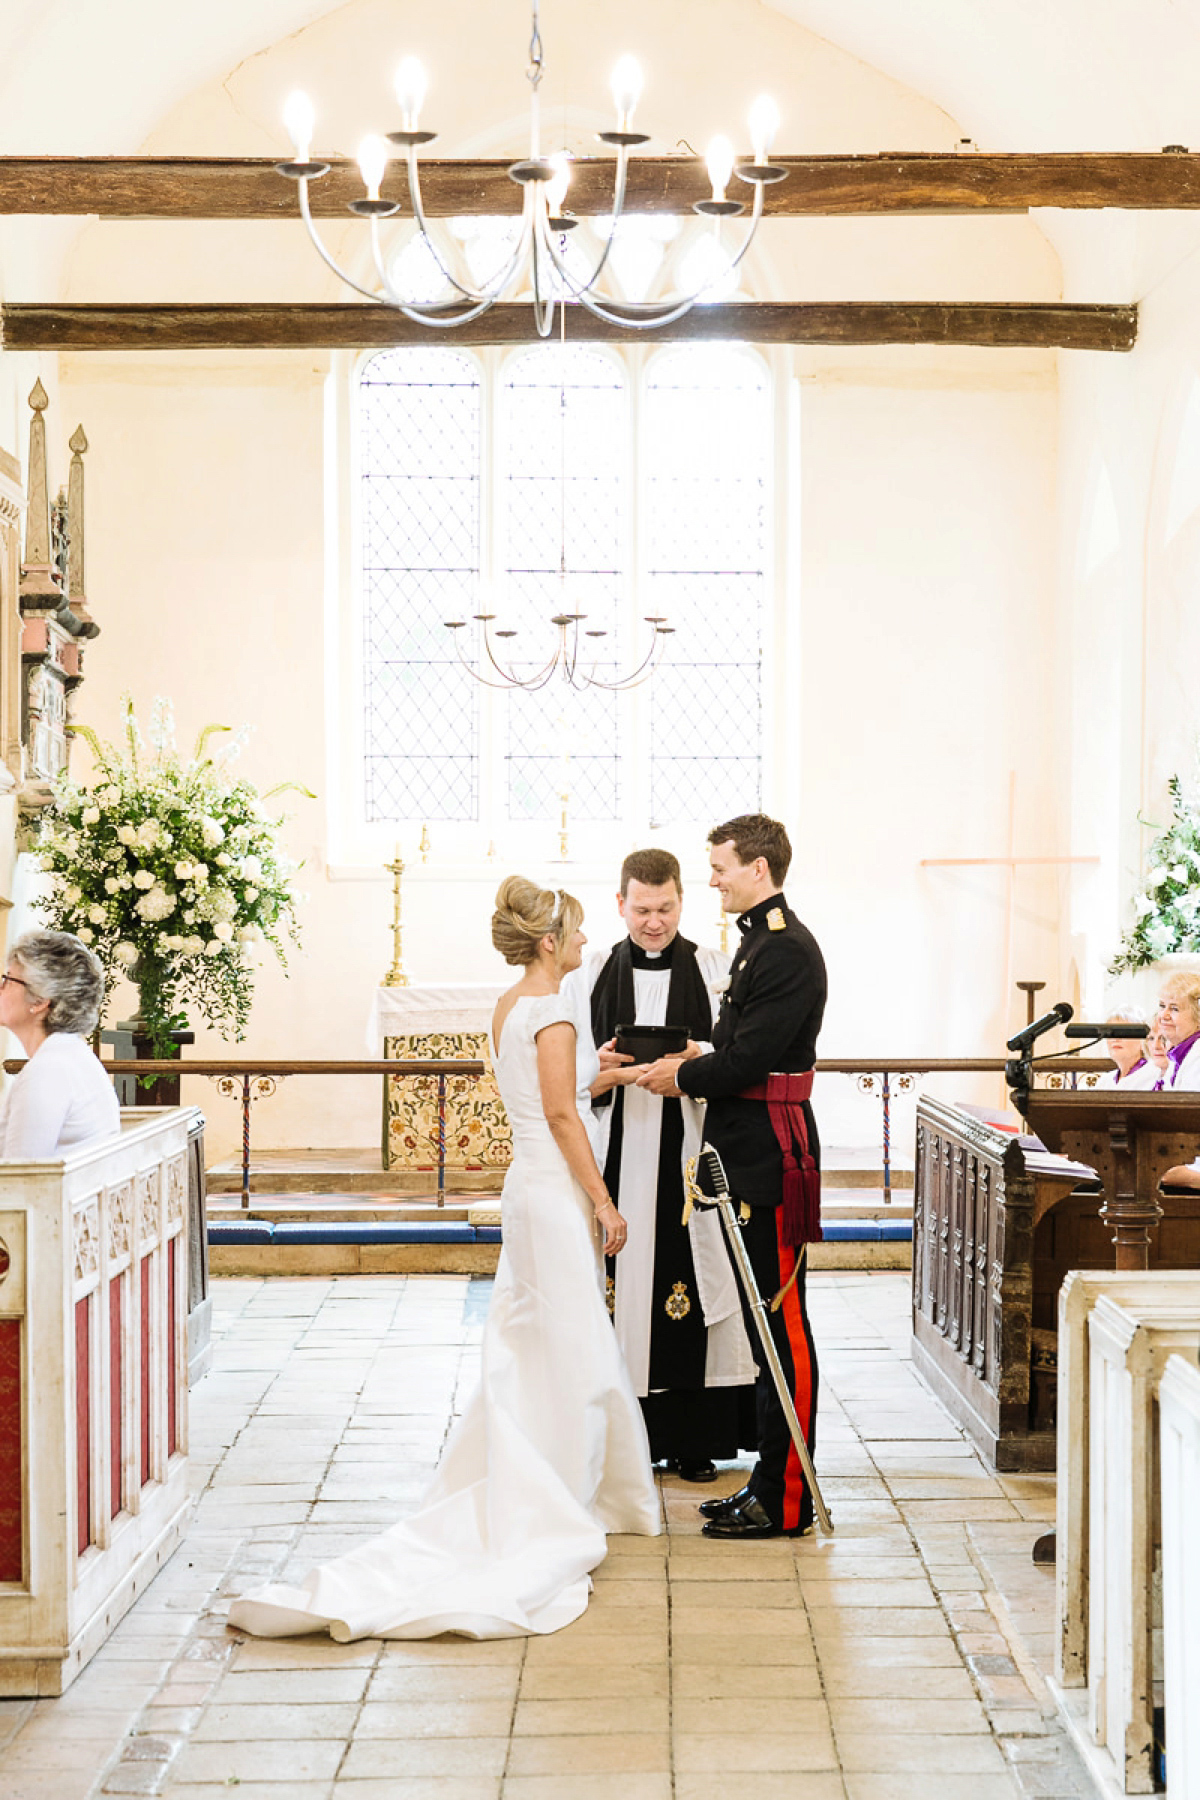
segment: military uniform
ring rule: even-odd
[[[743,1229],[747,1250],[764,1299],[785,1291],[781,1308],[769,1314],[770,1325],[807,1443],[814,1447],[819,1371],[806,1309],[803,1252],[785,1240],[780,1211],[783,1194],[784,1156],[765,1103],[744,1097],[747,1089],[763,1085],[771,1073],[801,1073],[812,1069],[828,990],[825,966],[818,944],[780,895],[775,893],[738,918],[741,941],[712,1038],[712,1053],[681,1064],[676,1081],[684,1094],[708,1101],[704,1136],[722,1156],[734,1197],[752,1210]],[[759,1459],[747,1485],[776,1526],[789,1533],[806,1529],[813,1519],[812,1502],[769,1370],[761,1367],[756,1384]],[[810,1153],[819,1161],[819,1141],[809,1101],[803,1101]]]

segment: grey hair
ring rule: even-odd
[[[101,963],[79,938],[67,932],[39,930],[25,933],[10,947],[9,958],[18,964],[28,978],[28,994],[31,999],[51,1001],[44,1019],[47,1033],[69,1032],[86,1036],[95,1030],[105,993],[105,977]]]

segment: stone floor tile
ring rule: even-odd
[[[668,1696],[672,1686],[670,1668],[665,1660],[651,1665],[626,1665],[622,1663],[598,1666],[567,1664],[558,1667],[527,1665],[520,1677],[520,1695],[522,1702],[533,1700],[580,1700],[647,1696],[661,1698]]]
[[[526,1655],[526,1666],[556,1667],[569,1663],[594,1665],[598,1659],[596,1637],[575,1636],[573,1628],[554,1637],[529,1639]],[[632,1664],[666,1661],[668,1654],[668,1640],[666,1631],[627,1633],[620,1638],[619,1653],[622,1660]],[[705,1633],[704,1642],[710,1641]]]
[[[762,1732],[749,1737],[739,1733],[675,1733],[673,1739],[676,1774],[709,1774],[721,1771],[735,1772],[749,1786],[751,1777],[762,1771],[788,1772],[835,1771],[840,1767],[831,1732],[826,1730],[797,1734]]]
[[[873,1771],[893,1773],[912,1772],[955,1773],[959,1778],[1002,1771],[1005,1766],[1003,1754],[990,1735],[956,1735],[933,1732],[926,1734],[893,1732],[876,1731],[861,1735],[839,1735],[838,1745],[843,1771]]]
[[[911,1578],[872,1581],[868,1579],[842,1580],[834,1578],[814,1586],[806,1600],[810,1607],[833,1607],[839,1609],[864,1607],[879,1608],[937,1608],[938,1601],[927,1578],[915,1575]]]
[[[277,1739],[295,1742],[312,1739],[327,1740],[345,1740],[354,1728],[358,1710],[356,1703],[335,1704],[274,1702],[270,1703],[226,1704],[223,1697],[206,1707],[192,1741],[220,1740],[229,1744],[259,1738]]]
[[[359,1712],[353,1730],[354,1740],[477,1737],[497,1737],[505,1735],[511,1730],[513,1708],[512,1700],[506,1699],[461,1701],[433,1700],[366,1701]]]
[[[330,1792],[330,1800],[501,1800],[502,1777],[431,1775],[382,1780],[348,1781],[336,1783]],[[234,1800],[233,1796],[225,1794],[221,1800]],[[188,1800],[187,1795],[181,1795],[179,1800]],[[242,1800],[239,1792],[235,1800]]]
[[[581,1736],[596,1733],[620,1732],[637,1734],[666,1732],[670,1725],[670,1710],[666,1696],[637,1696],[539,1699],[527,1698],[523,1693],[516,1706],[511,1728],[514,1741],[529,1736]]]
[[[636,1733],[610,1732],[602,1734],[531,1736],[512,1740],[506,1773],[508,1778],[521,1775],[664,1773],[671,1768],[671,1740],[666,1732]]]
[[[437,1775],[501,1777],[510,1751],[507,1735],[489,1738],[430,1738],[410,1742],[394,1739],[356,1739],[351,1742],[338,1773],[339,1785],[351,1784],[361,1779],[388,1780],[398,1777],[408,1779]]]
[[[686,1700],[756,1698],[791,1701],[819,1698],[822,1692],[822,1673],[815,1665],[746,1665],[738,1658],[710,1664],[677,1662],[671,1673],[671,1690],[677,1704]]]
[[[450,1664],[383,1664],[371,1674],[367,1697],[372,1702],[395,1701],[450,1701],[461,1703],[482,1700],[515,1700],[522,1674],[520,1664],[508,1662],[465,1665],[457,1668]]]
[[[911,1607],[830,1606],[809,1596],[807,1603],[808,1615],[814,1637],[819,1642],[840,1638],[895,1636],[908,1639],[937,1638],[950,1635],[950,1627],[938,1607]]]
[[[728,1582],[713,1581],[681,1580],[672,1589],[672,1608],[676,1619],[696,1608],[720,1609],[732,1605],[740,1610],[753,1609],[801,1608],[800,1592],[793,1570],[788,1569],[782,1579],[774,1580],[743,1579],[732,1590]]]
[[[364,1695],[373,1672],[366,1666],[344,1668],[295,1668],[284,1671],[234,1668],[222,1678],[219,1691],[219,1700],[222,1705],[283,1703],[298,1707],[309,1704],[324,1705],[359,1701]]]
[[[342,1759],[345,1747],[341,1740],[311,1740],[301,1741],[259,1739],[252,1742],[204,1742],[188,1744],[181,1752],[175,1767],[174,1779],[178,1781],[225,1783],[231,1786],[250,1781],[280,1784],[333,1777]]]
[[[756,1771],[750,1782],[744,1782],[734,1773],[724,1771],[712,1773],[676,1774],[674,1800],[844,1800],[845,1789],[841,1773],[834,1771],[806,1771],[800,1783],[795,1772]]]
[[[959,1773],[846,1772],[844,1776],[847,1800],[1021,1800],[1020,1788],[1009,1774],[971,1774],[968,1791],[964,1793],[964,1779]]]
[[[944,1697],[831,1697],[829,1701],[830,1716],[840,1744],[847,1737],[878,1732],[937,1734],[990,1733],[989,1721],[982,1707],[974,1696],[956,1699]]]
[[[820,1666],[824,1689],[831,1702],[846,1699],[904,1701],[975,1701],[975,1689],[969,1673],[958,1662],[946,1667],[913,1666],[899,1659],[883,1666],[864,1664],[854,1658],[834,1664],[824,1660]]]
[[[330,1800],[334,1785],[329,1781],[302,1781],[290,1783],[285,1790],[273,1782],[238,1782],[235,1787],[226,1783],[178,1784],[169,1779],[162,1791],[166,1800],[232,1800],[235,1795],[237,1800]]]
[[[827,1734],[830,1724],[830,1710],[823,1697],[802,1698],[790,1695],[783,1706],[775,1696],[714,1696],[691,1699],[676,1694],[672,1710],[672,1727],[676,1736],[715,1733],[726,1735],[772,1733],[789,1736]]]
[[[670,1775],[665,1772],[625,1772],[618,1774],[580,1773],[544,1775],[508,1775],[502,1787],[503,1800],[671,1800],[672,1786]],[[352,1793],[346,1800],[354,1800]]]

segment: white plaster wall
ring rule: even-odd
[[[1200,716],[1200,390],[1200,232],[1188,216],[1064,220],[1060,214],[1052,229],[1064,260],[1066,291],[1107,299],[1116,289],[1139,299],[1138,345],[1128,358],[1065,358],[1060,396],[1060,494],[1058,585],[1064,640],[1056,703],[1071,749],[1070,774],[1060,787],[1064,824],[1074,854],[1102,854],[1100,877],[1075,889],[1063,943],[1080,969],[1086,1006],[1093,1016],[1117,999],[1151,1000],[1154,977],[1112,979],[1106,969],[1129,918],[1150,842],[1167,817],[1167,776],[1194,778]]]

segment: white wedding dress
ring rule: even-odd
[[[600,1244],[590,1201],[569,1172],[544,1117],[537,1072],[535,1034],[550,1023],[573,1020],[568,1003],[555,995],[518,998],[504,1024],[493,1066],[513,1130],[514,1156],[503,1189],[504,1241],[482,1342],[481,1382],[451,1434],[421,1511],[360,1548],[312,1571],[300,1587],[269,1583],[232,1603],[229,1622],[255,1635],[281,1637],[326,1629],[338,1642],[367,1637],[422,1638],[449,1631],[484,1638],[554,1632],[584,1613],[591,1586],[590,1573],[606,1556],[606,1533],[659,1534],[662,1524],[643,1420],[604,1304]],[[581,1112],[597,1063],[589,1040],[577,1060]]]

